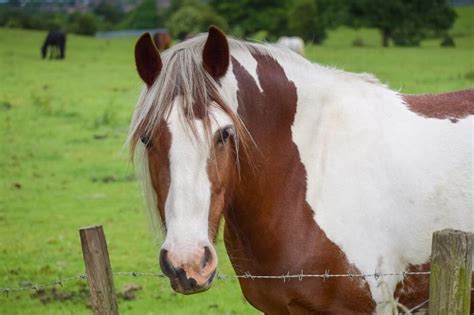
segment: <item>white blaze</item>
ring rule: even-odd
[[[177,99],[168,120],[168,125],[171,135],[171,145],[169,153],[170,169],[170,185],[165,203],[165,213],[167,228],[166,239],[162,247],[172,251],[174,247],[181,249],[200,247],[207,245],[208,239],[208,217],[210,202],[210,184],[207,172],[207,161],[209,149],[205,140],[203,130],[199,127],[200,122],[196,121],[198,134],[195,140],[186,130],[179,113]]]
[[[193,122],[196,126],[197,134],[194,138],[179,112],[179,98],[177,98],[167,122],[171,135],[171,145],[169,153],[170,169],[170,185],[165,203],[165,213],[167,228],[166,238],[163,244],[162,248],[185,255],[193,249],[211,245],[208,235],[208,222],[211,199],[211,185],[207,170],[208,161],[211,149],[205,135],[202,121],[197,119]],[[224,113],[210,109],[212,133],[224,126],[229,125],[230,120]],[[184,255],[181,259],[187,259]]]

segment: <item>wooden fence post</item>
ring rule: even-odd
[[[80,229],[80,234],[82,249],[90,291],[92,309],[94,314],[118,314],[118,309],[110,263],[109,258],[106,241],[102,226],[97,226],[85,227]]]
[[[451,315],[464,314],[468,315],[470,312],[472,256],[472,234],[465,232],[450,229],[434,232],[432,242],[431,264],[430,285],[430,293],[429,311],[430,315]]]

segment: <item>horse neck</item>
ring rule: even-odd
[[[296,110],[297,97],[295,84],[287,78],[282,68],[270,56],[254,55],[258,63],[257,70],[258,78],[254,78],[237,60],[233,58],[233,71],[239,88],[236,94],[238,102],[238,113],[256,143],[256,147],[249,160],[242,160],[240,181],[237,185],[232,202],[225,214],[226,220],[226,240],[233,246],[246,239],[251,243],[241,247],[252,252],[252,256],[265,255],[270,247],[275,249],[290,243],[281,241],[294,236],[295,231],[317,233],[312,217],[312,213],[305,201],[306,183],[305,179],[306,175],[305,170],[299,158],[298,151],[292,139],[291,130]],[[268,226],[272,226],[272,233],[262,234],[262,230],[268,230]]]
[[[251,243],[240,247],[253,248],[254,255],[267,252],[266,248],[278,248],[283,244],[282,239],[293,239],[286,244],[294,244],[295,233],[299,235],[303,244],[310,234],[315,239],[324,239],[323,234],[313,219],[313,209],[306,203],[307,177],[306,170],[295,142],[295,132],[312,137],[323,116],[327,115],[327,111],[337,113],[346,110],[339,100],[345,98],[347,93],[351,94],[350,101],[363,104],[368,92],[373,103],[395,94],[372,81],[371,77],[340,72],[306,63],[302,65],[294,65],[296,70],[291,70],[290,61],[278,62],[270,56],[262,55],[253,55],[257,63],[255,73],[236,59],[232,60],[233,73],[237,84],[236,98],[238,102],[237,111],[258,146],[251,161],[243,161],[241,169],[241,181],[237,186],[235,195],[229,210],[225,215],[229,239],[239,242],[246,239]],[[301,116],[297,112],[310,108],[312,116],[302,123]],[[270,226],[272,233],[261,233],[268,230]],[[395,96],[390,102],[397,101]],[[295,129],[303,128],[303,132]]]

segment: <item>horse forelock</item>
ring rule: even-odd
[[[202,34],[174,46],[165,51],[161,56],[163,63],[163,69],[151,87],[144,87],[135,109],[129,131],[127,143],[134,158],[137,144],[142,138],[149,139],[155,137],[159,125],[167,120],[172,109],[175,104],[174,100],[179,96],[179,110],[182,121],[189,132],[190,136],[196,137],[197,133],[195,121],[199,120],[203,122],[203,126],[206,131],[207,142],[211,140],[210,133],[210,106],[215,106],[227,114],[234,124],[238,141],[244,153],[249,153],[251,147],[255,145],[245,126],[236,112],[222,94],[220,84],[204,69],[202,61],[202,53],[206,38],[206,34]],[[288,58],[293,60],[296,54],[275,48],[273,45],[263,45],[239,41],[228,38],[231,53],[242,51],[252,54],[258,53],[264,55],[269,55],[276,59]],[[300,57],[301,62],[305,67],[310,62]]]

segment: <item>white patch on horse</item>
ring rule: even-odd
[[[170,184],[168,193],[165,203],[165,212],[167,228],[166,238],[162,247],[169,250],[175,247],[182,249],[198,247],[202,247],[208,244],[196,244],[196,242],[208,243],[208,217],[210,202],[210,184],[207,172],[208,145],[204,138],[203,128],[196,128],[197,132],[196,139],[192,138],[182,121],[178,107],[179,98],[177,98],[167,122],[171,135],[171,145],[169,153],[170,169]],[[195,121],[198,126],[201,122]],[[186,249],[179,252],[185,253]]]
[[[473,121],[472,117],[453,124],[446,120],[432,119],[421,119],[407,109],[398,94],[361,75],[355,75],[316,66],[313,73],[306,68],[303,74],[300,69],[283,61],[282,65],[288,78],[296,84],[298,97],[297,111],[292,130],[292,135],[307,173],[307,201],[315,212],[314,219],[330,239],[338,245],[352,263],[364,274],[400,272],[405,271],[409,264],[416,265],[427,262],[430,257],[431,232],[448,227],[473,232],[472,209],[472,193]],[[373,298],[378,303],[377,314],[392,313],[392,305],[383,302],[393,301],[393,294],[400,277],[383,277],[379,279],[367,278]]]
[[[237,113],[238,105],[237,93],[238,89],[238,84],[237,80],[234,75],[227,75],[220,79],[221,85],[220,89],[220,93],[223,98],[234,112]],[[233,73],[233,67],[232,62],[229,64],[229,68],[227,72],[229,74]],[[226,88],[221,88],[224,87]]]
[[[167,122],[171,135],[171,145],[169,155],[171,180],[168,195],[165,202],[165,212],[167,228],[166,238],[162,247],[167,250],[180,249],[173,251],[185,255],[192,252],[188,249],[211,246],[211,242],[208,237],[208,220],[210,207],[211,185],[207,171],[207,167],[210,151],[209,143],[205,137],[203,123],[199,119],[195,120],[197,134],[194,138],[185,124],[179,110],[179,97],[177,97],[174,104]],[[211,130],[214,134],[219,128],[231,124],[230,118],[214,106],[210,106]],[[186,257],[181,257],[185,261]]]
[[[233,57],[239,62],[241,66],[245,68],[245,69],[254,79],[257,86],[260,92],[263,92],[263,90],[258,79],[257,70],[257,62],[248,49],[239,49],[239,50],[231,52],[232,56]],[[231,78],[232,76],[235,80],[235,76],[232,75]],[[226,76],[225,78],[229,77],[230,76]],[[231,73],[230,71],[227,73]]]

